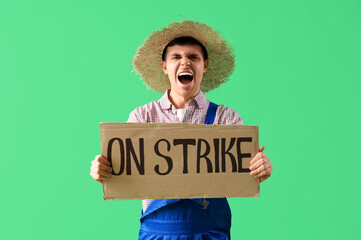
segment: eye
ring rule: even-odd
[[[198,56],[191,56],[191,59],[196,60],[200,59],[199,58]]]
[[[172,59],[180,59],[180,57],[179,56],[176,56],[172,57]]]

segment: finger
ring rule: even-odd
[[[263,171],[266,171],[266,169],[265,165],[261,165],[261,166],[254,170],[249,173],[253,176],[256,176],[257,175]]]
[[[260,182],[262,182],[268,178],[270,177],[270,175],[267,175],[263,176],[259,178]]]
[[[98,174],[102,176],[111,176],[111,173],[107,171],[97,168],[93,166],[90,168],[90,169],[92,173]]]
[[[91,172],[98,175],[102,177],[111,177],[112,175],[112,174],[106,171],[99,169],[92,169]]]
[[[93,179],[99,182],[103,181],[102,180],[102,179],[99,175],[92,172],[90,174],[92,178],[93,176]]]
[[[96,169],[100,169],[104,170],[108,172],[112,172],[113,168],[112,170],[112,167],[110,167],[102,163],[96,162],[91,166]]]
[[[101,164],[100,163],[99,168],[110,173],[113,171],[112,167],[106,166],[108,165]]]
[[[271,167],[272,169],[272,165],[270,160],[269,159],[268,157],[266,160],[266,164],[265,162],[266,165]]]
[[[250,162],[250,166],[251,165],[261,158],[265,156],[266,155],[262,152],[258,152]]]
[[[260,166],[256,168],[249,173],[253,176],[254,176],[258,174],[262,171],[264,170],[264,166],[262,165],[260,165]]]
[[[270,162],[267,162],[263,165],[265,165],[266,169],[272,168],[272,166]]]
[[[112,175],[110,172],[102,170],[100,170],[98,171],[101,176],[109,177],[113,176]]]
[[[271,173],[273,168],[272,167],[271,163],[269,159],[270,158],[265,157],[267,158],[263,158],[265,159],[265,163],[264,164],[266,168],[267,172]]]
[[[93,179],[100,183],[103,183],[103,179],[104,181],[105,177],[103,177],[97,174],[93,173],[89,174],[92,175],[90,176],[94,178]]]
[[[266,170],[266,175],[269,176],[271,176],[272,170],[273,170],[271,164],[265,164],[264,167],[265,172]]]
[[[108,166],[110,166],[110,162],[102,155],[97,155],[95,159],[92,163],[95,162],[100,162]]]
[[[272,173],[273,169],[273,168],[269,162],[269,166],[266,166],[266,173],[263,177],[262,175],[259,179],[261,183],[262,182],[270,177]]]
[[[270,175],[272,174],[273,168],[272,166],[267,166],[269,167],[266,166],[267,175],[271,176]]]
[[[93,161],[91,162],[92,166],[93,164],[99,162],[99,157],[100,159],[101,155],[97,155]]]
[[[104,164],[108,166],[110,166],[111,165],[109,161],[105,158],[100,158],[99,161]]]
[[[250,164],[252,164],[256,161],[257,161],[258,158],[259,160],[259,156],[266,156],[264,155],[266,154],[262,153],[265,148],[264,146],[263,146],[259,148],[259,151],[256,155],[251,161]]]
[[[255,176],[255,178],[259,178],[263,176],[267,175],[267,171],[265,170],[261,172]]]
[[[251,165],[249,169],[251,170],[251,171],[256,169],[260,167],[261,165],[265,164],[265,159],[263,158],[261,158],[259,159]]]

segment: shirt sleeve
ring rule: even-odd
[[[229,125],[244,125],[243,120],[239,114],[235,111],[232,109],[234,111],[230,113],[229,120]]]
[[[130,123],[142,123],[146,122],[144,116],[145,109],[143,109],[140,107],[138,107],[129,114],[129,117],[127,122]]]
[[[231,108],[223,106],[224,105],[219,105],[218,109],[217,110],[217,115],[215,121],[217,123],[221,125],[245,125],[243,124],[243,120],[241,117],[236,111]]]

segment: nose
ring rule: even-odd
[[[190,60],[187,58],[183,58],[181,62],[182,65],[185,66],[189,66],[190,64]]]

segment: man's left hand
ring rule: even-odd
[[[263,152],[263,151],[265,148],[263,145],[260,149],[259,147],[259,151],[251,161],[250,164],[250,171],[251,169],[250,175],[251,175],[256,178],[259,178],[260,182],[264,181],[265,180],[269,177],[270,177],[273,169],[269,159]]]

